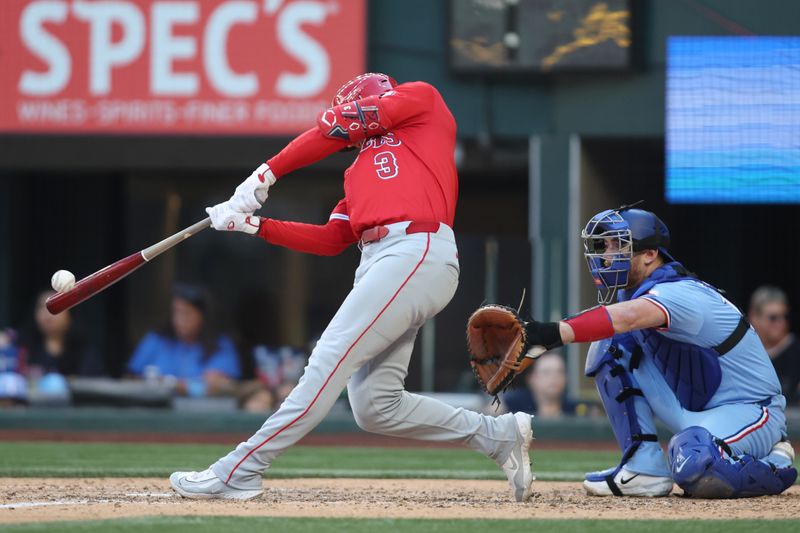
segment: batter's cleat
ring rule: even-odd
[[[249,500],[262,494],[263,489],[259,487],[248,490],[234,488],[226,484],[217,477],[210,468],[201,472],[174,472],[170,477],[170,482],[173,489],[184,498],[197,499],[216,499]]]
[[[518,432],[518,440],[507,459],[501,466],[507,477],[510,486],[513,492],[514,498],[517,502],[524,502],[531,498],[532,491],[532,483],[535,478],[531,470],[531,463],[529,453],[530,445],[533,437],[532,428],[532,416],[525,413],[518,412],[513,415]]]
[[[673,480],[669,477],[653,476],[630,471],[623,467],[617,474],[613,475],[616,467],[603,471],[590,473],[586,475],[583,485],[588,494],[596,496],[667,497],[673,490]]]

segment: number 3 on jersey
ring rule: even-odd
[[[374,164],[376,167],[377,176],[381,179],[386,180],[396,177],[398,174],[398,167],[396,157],[391,151],[384,151],[376,154],[373,159]]]

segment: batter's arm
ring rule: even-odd
[[[347,147],[348,143],[338,139],[326,137],[318,128],[314,127],[299,135],[277,154],[268,160],[267,164],[274,174],[278,178],[300,168],[307,166],[323,159]]]
[[[398,86],[395,90],[385,94],[379,98],[382,110],[386,116],[386,125],[389,130],[413,123],[427,113],[431,108],[435,99],[440,97],[433,86],[424,82],[410,82]]]
[[[432,86],[423,82],[413,82],[400,85],[394,89],[381,95],[373,95],[357,100],[337,105],[321,112],[317,118],[317,125],[322,135],[328,138],[340,140],[349,144],[355,144],[369,137],[379,136],[398,128],[422,121],[427,111],[431,109],[438,94]]]
[[[327,224],[319,225],[263,218],[259,228],[258,235],[270,243],[297,251],[318,255],[329,256],[338,255],[348,247],[358,241],[358,237],[353,233],[346,210],[346,202],[342,199],[332,213]]]
[[[307,166],[325,158],[372,134],[377,135],[409,123],[426,112],[438,94],[432,86],[423,82],[414,82],[401,85],[381,97],[373,96],[347,104],[337,106],[321,113],[318,119],[318,126],[310,129],[298,136],[276,155],[268,160],[267,164],[276,178],[280,177],[300,168]],[[345,128],[350,133],[343,136],[330,134],[335,124],[346,125],[370,117],[377,119],[376,127],[353,130]],[[376,109],[375,116],[351,118],[347,119],[342,116],[343,106]]]

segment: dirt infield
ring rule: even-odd
[[[265,495],[249,502],[183,500],[172,492],[167,480],[149,478],[0,478],[0,484],[4,489],[0,497],[0,523],[64,520],[86,520],[149,516],[193,515],[300,517],[426,518],[545,518],[642,519],[796,518],[800,502],[800,487],[794,486],[783,496],[731,501],[710,501],[686,499],[676,495],[658,499],[599,498],[586,496],[578,482],[536,482],[534,498],[527,505],[509,502],[509,489],[503,481],[347,479],[287,479],[265,480]]]

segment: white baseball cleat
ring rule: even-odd
[[[517,502],[525,502],[532,496],[532,483],[535,478],[531,470],[531,464],[529,454],[530,445],[533,437],[532,430],[532,416],[525,413],[517,412],[513,416],[518,432],[518,440],[507,459],[501,466],[507,477],[510,486],[513,492],[514,498]]]
[[[670,495],[673,488],[673,480],[669,477],[652,476],[633,472],[623,467],[612,479],[611,475],[615,468],[603,471],[588,473],[583,483],[584,488],[590,495],[601,496],[661,497]]]
[[[218,499],[249,500],[262,494],[263,488],[247,490],[234,488],[226,484],[215,475],[210,468],[200,472],[174,472],[170,477],[171,486],[182,497],[193,499]]]

